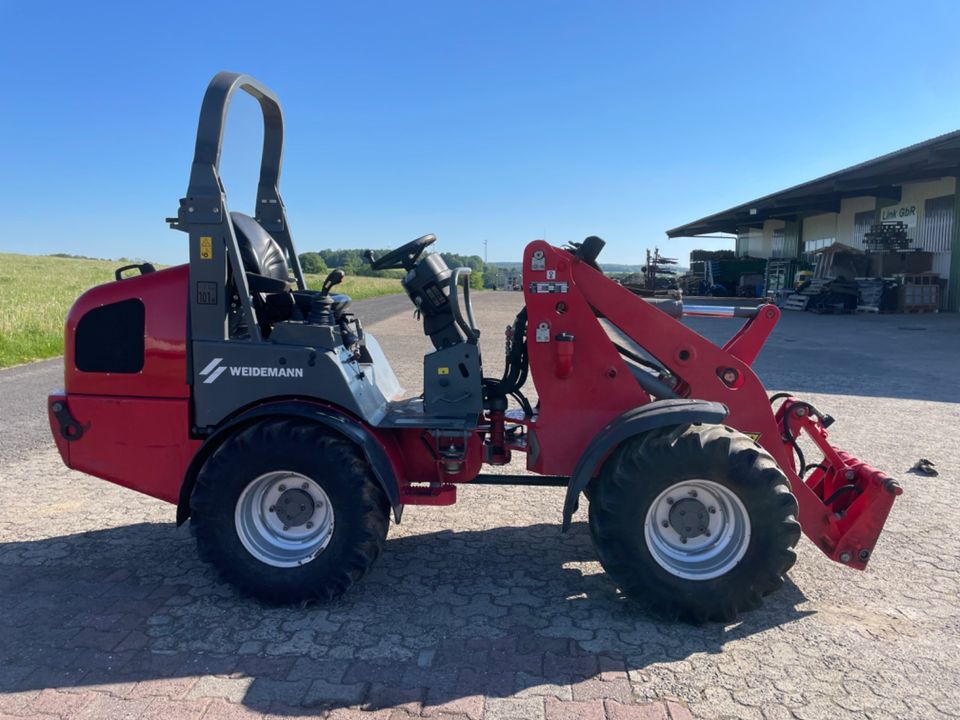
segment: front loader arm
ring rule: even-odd
[[[539,440],[545,456],[550,449],[583,452],[584,446],[568,440],[564,448],[551,447],[549,432],[556,429],[558,415],[565,413],[563,422],[578,424],[576,418],[608,414],[606,422],[628,409],[657,399],[636,384],[624,360],[596,318],[603,317],[658,362],[673,377],[672,391],[677,397],[722,403],[730,411],[725,423],[748,435],[772,455],[789,480],[799,506],[799,520],[805,534],[832,559],[863,569],[899,488],[890,478],[828,444],[819,413],[807,413],[802,429],[825,455],[821,466],[804,482],[805,468],[795,466],[793,433],[802,431],[790,425],[799,408],[775,416],[766,390],[751,366],[781,316],[778,307],[763,304],[722,348],[716,345],[566,251],[539,241],[529,244],[524,257],[524,277],[530,329],[528,340],[531,368],[541,402]],[[830,497],[836,477],[843,477],[851,488],[841,497]],[[537,342],[535,328],[545,323],[549,331],[549,340]],[[551,465],[549,457],[531,458],[542,466]],[[552,464],[552,472],[571,472]],[[573,402],[573,412],[562,409]]]

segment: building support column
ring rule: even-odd
[[[958,179],[954,202],[954,213],[951,237],[951,247],[950,270],[948,282],[948,297],[947,308],[952,311],[960,311],[960,179]]]

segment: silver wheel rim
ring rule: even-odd
[[[235,519],[236,532],[244,547],[258,560],[274,567],[294,567],[308,563],[324,550],[329,543],[334,531],[334,513],[329,497],[320,485],[304,475],[289,471],[275,471],[261,475],[248,484],[236,502]]]
[[[749,545],[751,531],[750,518],[743,504],[735,493],[721,484],[707,480],[693,479],[675,484],[658,495],[649,508],[645,520],[645,533],[646,543],[655,561],[672,575],[689,580],[709,580],[725,574],[735,567],[743,557]]]

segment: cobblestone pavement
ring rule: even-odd
[[[900,478],[905,486],[867,572],[859,573],[833,565],[802,539],[797,564],[784,588],[736,624],[695,627],[655,621],[622,599],[595,560],[582,510],[569,535],[559,534],[561,490],[466,487],[452,508],[409,507],[372,573],[340,601],[326,606],[276,608],[239,598],[198,561],[189,531],[173,527],[173,507],[63,468],[51,444],[0,464],[0,717],[141,718],[217,718],[276,717],[614,720],[736,717],[753,719],[932,718],[960,715],[960,539],[960,509],[954,502],[960,457],[955,438],[960,405],[927,399],[937,389],[913,387],[907,378],[858,385],[862,375],[841,365],[851,325],[861,321],[906,353],[955,353],[932,366],[950,368],[958,356],[955,345],[941,343],[932,334],[958,329],[950,318],[904,319],[788,317],[772,342],[772,357],[815,327],[828,334],[840,360],[823,355],[820,370],[760,365],[771,391],[779,378],[809,378],[810,398],[837,417],[835,439]],[[409,313],[372,325],[408,387],[418,387],[423,339]],[[490,373],[500,358],[499,332],[516,310],[517,294],[487,293],[476,297]],[[937,461],[940,477],[924,478],[903,473],[920,455]]]

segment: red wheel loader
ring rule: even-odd
[[[452,505],[463,482],[566,487],[561,526],[566,531],[583,495],[589,501],[589,528],[600,562],[624,594],[662,613],[691,620],[730,619],[778,587],[792,564],[801,530],[832,560],[863,570],[900,487],[889,476],[831,445],[825,432],[832,419],[811,404],[784,394],[770,398],[750,366],[780,317],[773,305],[727,313],[743,317],[744,325],[722,348],[712,344],[666,312],[603,276],[596,262],[604,242],[595,236],[563,249],[535,240],[523,252],[524,307],[507,333],[506,370],[501,377],[483,377],[478,329],[472,312],[468,269],[448,267],[439,255],[425,252],[436,239],[428,234],[370,261],[374,269],[402,268],[402,283],[434,348],[423,359],[423,395],[405,398],[380,346],[350,311],[350,298],[334,291],[344,273],[332,271],[320,290],[307,289],[278,189],[283,137],[283,113],[274,93],[249,76],[221,72],[212,80],[203,100],[188,190],[170,226],[189,235],[189,264],[158,271],[144,264],[135,275],[91,289],[77,300],[66,321],[65,389],[49,395],[49,420],[59,451],[68,466],[177,505],[177,523],[192,522],[200,554],[241,591],[270,602],[337,598],[368,571],[385,542],[391,514],[398,523],[405,504]],[[265,131],[255,215],[230,211],[217,168],[229,100],[239,88],[253,96],[261,106]],[[484,474],[483,467],[507,464],[516,452],[525,456],[528,475]],[[537,390],[534,404],[522,392],[529,378]],[[818,451],[804,460],[801,440]]]

